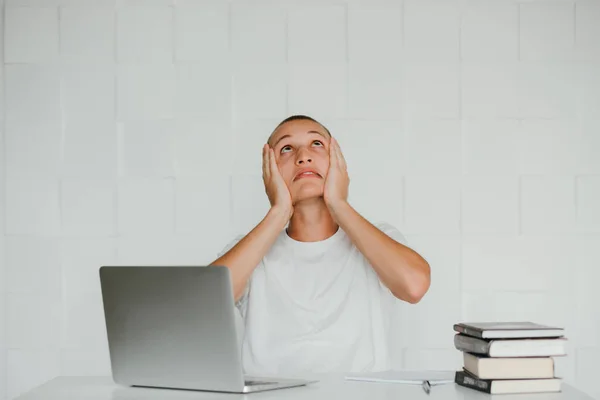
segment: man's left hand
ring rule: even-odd
[[[348,197],[349,179],[346,162],[344,158],[337,140],[332,137],[329,145],[330,163],[327,176],[325,181],[324,192],[324,199],[326,204],[330,210],[341,204],[346,203]]]

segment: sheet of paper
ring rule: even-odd
[[[378,382],[412,384],[422,384],[425,380],[429,381],[432,386],[441,384],[454,383],[455,371],[432,371],[400,370],[389,370],[391,371],[386,371],[367,373],[356,373],[346,374],[346,379],[349,380],[376,382]]]

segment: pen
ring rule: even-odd
[[[422,382],[422,387],[426,394],[429,394],[431,389],[430,381],[426,380]]]

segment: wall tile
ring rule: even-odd
[[[115,97],[116,87],[116,73],[112,64],[89,65],[78,65],[66,66],[62,68],[62,94],[64,101],[62,107],[64,117],[69,124],[74,120],[89,119],[115,120],[116,116],[116,101]]]
[[[175,186],[176,194],[176,233],[185,235],[200,234],[208,229],[216,236],[226,236],[230,233],[231,197],[230,191],[231,185],[229,176],[207,174],[191,178],[177,179]]]
[[[145,120],[120,123],[117,127],[121,154],[122,176],[134,178],[162,178],[174,176],[174,124],[172,120]]]
[[[463,183],[461,203],[462,231],[466,233],[493,234],[517,234],[519,226],[519,180],[515,177],[495,177],[469,176],[464,178]]]
[[[476,119],[483,118],[517,118],[519,114],[519,69],[517,64],[511,63],[475,63],[469,62],[461,64],[461,112],[464,117]]]
[[[181,118],[175,121],[173,140],[175,163],[175,171],[177,177],[201,176],[218,166],[219,174],[228,174],[232,171],[235,152],[231,123],[226,120],[187,119]],[[262,138],[266,141],[266,132]],[[242,129],[248,128],[243,124]]]
[[[572,63],[550,63],[533,62],[519,64],[517,83],[518,87],[517,92],[520,117],[525,118],[541,118],[545,119],[556,118],[575,118],[577,111],[577,101],[579,88],[577,84],[577,70]]]
[[[425,118],[459,118],[459,64],[449,63],[407,63],[404,67],[403,85],[404,89],[403,114],[412,118],[418,117]]]
[[[242,65],[246,63],[254,64],[259,63],[273,63],[278,64],[286,61],[288,52],[286,40],[286,10],[284,6],[271,2],[257,3],[249,3],[233,2],[231,13],[231,43],[234,60]]]
[[[6,171],[8,175],[13,176],[26,174],[34,177],[56,178],[60,171],[61,148],[62,142],[61,126],[56,122],[29,120],[6,122],[5,128],[6,146]]]
[[[461,171],[461,159],[462,155],[461,142],[461,132],[460,121],[449,119],[428,119],[426,120],[416,120],[407,122],[405,126],[406,132],[406,142],[404,154],[408,173],[419,175],[459,175]]]
[[[29,120],[34,119],[38,121],[58,121],[60,117],[60,77],[59,72],[55,67],[36,64],[11,64],[4,67],[5,117],[7,121],[14,120]]]
[[[446,177],[416,176],[410,175],[405,178],[405,220],[407,233],[418,234],[456,234],[460,233],[460,179],[455,177]]]
[[[116,234],[116,184],[111,180],[94,180],[70,179],[61,181],[61,204],[62,234],[68,236],[107,236]]]
[[[139,235],[157,233],[168,235],[174,233],[174,179],[145,179],[125,179],[118,182],[118,233],[122,235]]]
[[[53,347],[60,340],[62,316],[62,308],[60,299],[57,295],[53,299],[33,293],[22,294],[18,293],[8,293],[7,298],[7,348],[12,349],[29,349],[42,350]]]
[[[143,64],[135,65],[123,65],[118,66],[117,75],[117,115],[120,120],[166,118],[172,117],[175,112],[176,72],[175,68],[172,64],[154,65]]]
[[[463,13],[461,27],[461,56],[463,61],[487,61],[491,62],[516,61],[519,55],[518,49],[519,43],[519,6],[510,2],[482,2],[469,0]]]
[[[341,63],[347,60],[346,25],[346,11],[343,6],[335,4],[313,4],[309,5],[292,5],[288,12],[288,42],[288,61],[292,63],[307,63],[311,62],[334,63]],[[307,21],[310,21],[311,28],[307,29]]]
[[[184,61],[203,62],[207,60],[226,63],[229,59],[229,45],[230,39],[229,35],[230,27],[228,10],[230,6],[227,2],[186,2],[182,3],[178,2],[174,10],[175,32],[175,61]]]
[[[116,178],[119,166],[119,156],[117,130],[117,125],[114,120],[101,120],[82,118],[77,118],[66,123],[64,127],[64,138],[62,176],[67,178],[92,179],[101,179]]]
[[[50,62],[56,60],[58,56],[58,46],[59,42],[58,27],[58,9],[51,7],[7,7],[5,10],[5,21],[4,60],[8,63],[29,63]]]
[[[449,61],[456,62],[459,58],[459,41],[460,19],[458,5],[454,2],[447,2],[432,0],[405,0],[404,5],[404,47],[406,56],[412,60],[421,61]]]
[[[528,234],[555,234],[566,235],[574,233],[576,229],[575,183],[573,178],[568,176],[524,176],[521,180],[521,232]]]
[[[115,29],[116,21],[114,9],[96,2],[93,7],[82,6],[80,1],[75,8],[70,6],[60,8],[60,48],[61,58],[66,61],[91,63],[96,62],[111,62],[115,60]]]
[[[400,2],[378,3],[349,2],[348,7],[348,28],[348,60],[353,63],[370,63],[375,62],[398,64],[402,61],[403,21],[402,6]]]
[[[232,83],[231,70],[223,65],[210,63],[190,64],[177,64],[175,107],[177,116],[187,118],[222,119],[231,119],[232,99],[231,89]]]
[[[331,117],[342,118],[348,114],[348,74],[347,65],[342,63],[336,64],[294,64],[289,66],[288,101],[287,114],[302,114],[313,115],[313,118]]]
[[[13,236],[4,237],[6,249],[6,288],[9,293],[35,295],[59,298],[62,287],[61,283],[60,254],[57,239],[38,237]]]
[[[256,64],[244,64],[237,67],[232,78],[233,80],[233,113],[239,118],[247,119],[258,118],[284,118],[286,110],[287,92],[287,68],[285,64],[281,63],[277,64],[258,63]]]
[[[520,59],[525,60],[567,60],[573,57],[575,33],[574,22],[575,7],[573,2],[527,2],[519,5],[520,9]]]
[[[462,125],[463,138],[464,142],[463,147],[463,171],[470,175],[479,175],[483,177],[491,176],[516,176],[519,171],[519,158],[520,152],[518,151],[519,135],[521,131],[519,121],[490,118],[463,120]]]
[[[348,116],[355,118],[380,119],[401,119],[403,108],[403,79],[401,67],[393,64],[378,64],[350,63],[348,67]],[[378,99],[376,102],[372,99]]]
[[[39,178],[26,175],[8,175],[6,182],[6,233],[16,235],[57,235],[60,231],[60,209],[58,180],[50,178]]]
[[[173,9],[169,7],[142,7],[126,6],[117,8],[117,60],[122,63],[157,62],[169,62],[173,60]]]

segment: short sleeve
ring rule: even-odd
[[[237,308],[243,317],[245,317],[250,289],[250,280],[249,280],[243,293],[239,300],[235,304]],[[243,239],[244,235],[238,235],[232,240],[218,253],[217,258],[221,257],[233,248],[239,241]]]

